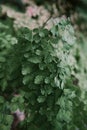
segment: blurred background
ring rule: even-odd
[[[48,24],[46,23],[52,24],[50,23],[52,18],[54,21],[61,18],[62,17],[69,17],[75,29],[80,30],[85,32],[87,28],[87,23],[86,25],[87,19],[87,1],[85,0],[0,0],[0,20],[4,20],[3,21],[9,18],[13,20],[15,28],[16,27],[26,26],[30,28],[34,28],[39,26],[43,26],[43,24]],[[50,22],[48,22],[49,20]]]

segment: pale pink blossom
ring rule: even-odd
[[[26,12],[28,16],[33,17],[37,16],[38,15],[38,11],[37,7],[30,7],[32,6],[28,7],[27,8]]]
[[[23,121],[25,119],[25,115],[24,112],[22,112],[18,109],[13,113],[17,115],[15,116],[17,116],[19,121]]]

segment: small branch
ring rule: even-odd
[[[52,17],[52,15],[44,22],[42,27],[45,27],[47,23]]]

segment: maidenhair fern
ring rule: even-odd
[[[74,121],[77,111],[81,116],[84,121],[84,112],[87,110],[84,110],[84,102],[80,100],[81,95],[78,93],[80,93],[79,85],[74,82],[76,79],[75,74],[75,70],[77,65],[75,56],[71,53],[76,43],[76,39],[74,35],[74,31],[69,21],[63,20],[49,30],[42,28],[31,30],[26,28],[22,28],[17,31],[14,36],[10,33],[5,33],[10,29],[6,26],[1,24],[0,29],[4,30],[0,34],[0,96],[0,127],[3,130],[9,130],[11,126],[12,120],[11,113],[19,109],[27,114],[24,122],[19,125],[20,129],[32,130],[49,130],[47,129],[56,130],[77,130],[75,129],[83,130],[82,128],[80,129],[79,124]],[[83,108],[79,108],[83,113],[83,115],[78,111],[78,106],[81,106],[81,102],[83,104]],[[76,118],[78,123],[79,122],[80,118]],[[84,125],[83,129],[85,130],[85,125]]]

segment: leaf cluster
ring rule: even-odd
[[[26,118],[22,125],[20,123],[20,129],[32,130],[42,130],[46,129],[57,130],[65,130],[63,129],[72,130],[76,130],[77,126],[80,127],[74,121],[76,115],[75,115],[78,110],[76,104],[80,105],[81,101],[80,100],[81,95],[76,95],[76,92],[79,92],[79,89],[75,90],[75,86],[73,83],[73,79],[71,75],[73,74],[76,66],[76,60],[72,53],[72,49],[74,45],[76,39],[74,35],[74,31],[69,21],[65,20],[61,20],[58,24],[54,26],[49,30],[42,28],[31,30],[24,28],[18,29],[14,37],[11,33],[7,34],[9,28],[6,26],[1,24],[0,27],[3,31],[0,35],[0,96],[1,94],[0,101],[0,112],[3,114],[0,114],[0,123],[2,130],[6,130],[10,128],[11,124],[12,117],[11,117],[10,113],[14,111],[18,108],[26,112]],[[7,116],[7,125],[3,120],[5,116]],[[81,109],[80,110],[84,110],[84,107]],[[78,121],[81,119],[77,119],[77,123]],[[4,107],[5,104],[5,109]],[[3,115],[3,119],[2,118]]]

